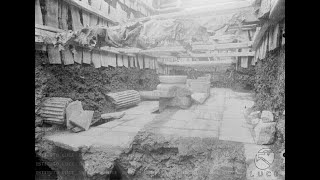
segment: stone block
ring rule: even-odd
[[[79,114],[77,114],[73,113],[70,118],[70,122],[74,125],[81,128],[85,130],[88,130],[91,124],[92,119],[94,111],[83,111]]]
[[[70,103],[69,103],[66,109],[66,123],[67,129],[70,129],[74,127],[70,123],[70,118],[72,114],[79,115],[83,110],[82,104],[80,100],[79,102],[78,100]]]
[[[159,84],[157,87],[157,89],[159,93],[159,97],[164,97],[166,98],[180,96],[178,97],[186,96],[190,96],[192,93],[187,87],[185,84],[180,85],[170,84]]]
[[[269,122],[273,122],[274,121],[274,117],[272,113],[273,112],[267,111],[262,111],[261,116],[262,121],[266,123]]]
[[[187,76],[159,76],[159,80],[161,83],[170,84],[185,84],[187,79]]]
[[[276,124],[275,122],[265,123],[261,121],[260,122],[254,129],[255,137],[255,139],[254,137],[256,144],[263,145],[272,144],[274,142],[276,129]]]

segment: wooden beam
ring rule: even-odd
[[[269,17],[269,20],[265,21],[259,32],[257,34],[255,38],[252,46],[255,51],[260,44],[261,44],[261,40],[265,33],[269,28],[271,25],[275,25],[285,17],[284,10],[285,12],[285,0],[277,0],[274,5],[271,9]]]
[[[270,21],[266,21],[260,29],[258,33],[256,35],[253,41],[253,45],[252,46],[253,50],[257,50],[255,49],[260,45],[262,37],[263,37],[265,33],[268,29],[270,26],[270,25],[274,24]]]
[[[230,64],[234,62],[235,61],[231,59],[227,59],[227,60],[209,61],[194,61],[178,62],[162,62],[158,61],[158,63],[164,64],[166,65],[170,65],[185,66],[202,65],[208,65],[225,64]]]
[[[66,2],[77,7],[86,11],[97,16],[102,18],[115,25],[118,24],[117,20],[114,20],[116,19],[110,17],[108,14],[100,10],[89,5],[82,1],[72,0],[63,0]]]
[[[198,54],[190,53],[190,57],[232,57],[247,56],[254,56],[254,52],[230,52],[228,53],[208,53]]]
[[[39,29],[43,30],[57,33],[58,32],[66,32],[64,30],[48,26],[41,25],[39,24],[35,24],[35,28],[38,29]]]
[[[218,44],[210,45],[196,44],[192,46],[192,49],[195,50],[208,50],[227,49],[233,49],[246,48],[250,48],[253,42],[254,41],[247,41],[249,42],[233,43]],[[173,46],[171,47],[158,47],[146,50],[143,50],[136,48],[125,49],[127,48],[120,49],[125,53],[143,53],[162,52],[182,52],[187,51],[181,46]]]
[[[247,48],[251,47],[252,43],[252,41],[248,41],[250,42],[233,43],[220,44],[210,45],[193,45],[192,48],[194,50],[208,50],[225,49],[234,49]]]

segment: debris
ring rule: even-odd
[[[74,124],[74,125],[79,127],[85,130],[88,130],[91,124],[92,119],[94,111],[83,111],[79,114],[73,113],[70,118],[70,122]]]
[[[125,112],[113,112],[115,113],[110,113],[102,114],[101,117],[103,119],[118,119],[122,118],[125,114]]]
[[[273,122],[274,120],[274,118],[272,112],[268,111],[262,111],[261,117],[262,121],[266,123],[269,122]]]

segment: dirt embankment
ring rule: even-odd
[[[125,153],[124,152],[116,163],[120,170],[121,169],[123,174],[122,176],[128,179],[151,179],[155,178],[164,179],[170,179],[174,180],[179,179],[218,179],[222,180],[231,179],[246,179],[246,165],[244,153],[244,148],[241,143],[220,141],[212,138],[206,138],[202,139],[198,138],[186,138],[166,137],[146,132],[141,132],[136,136],[131,149]]]
[[[35,80],[36,110],[37,108],[45,97],[67,97],[81,101],[84,109],[87,110],[94,110],[94,120],[98,119],[102,113],[114,112],[115,110],[110,102],[106,99],[105,94],[112,92],[122,91],[131,89],[136,90],[154,90],[159,83],[159,79],[155,71],[156,70],[120,67],[112,68],[114,67],[103,67],[96,69],[90,65],[82,64],[81,65],[77,64],[65,66],[66,65],[55,65],[47,64],[47,57],[45,53],[36,52],[35,54],[36,68]]]

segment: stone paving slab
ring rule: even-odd
[[[195,120],[187,123],[186,122],[185,128],[189,129],[200,130],[212,130],[217,131],[219,130],[220,122],[218,121],[211,121],[200,119],[193,119]]]
[[[254,141],[250,131],[248,128],[240,127],[229,127],[221,126],[220,129],[219,139],[224,140],[239,142],[248,143],[254,143]]]
[[[187,121],[175,120],[169,120],[168,122],[164,123],[161,127],[177,128],[179,128],[183,129],[187,123]]]
[[[132,115],[136,115],[152,113],[152,112],[155,108],[159,106],[159,102],[157,101],[143,101],[141,102],[136,106],[119,112],[125,112],[127,114]]]
[[[218,131],[214,131],[196,130],[185,129],[167,128],[158,128],[157,131],[158,132],[161,134],[168,135],[170,135],[178,137],[194,137],[207,138],[209,137],[214,138],[218,138]]]
[[[182,120],[186,121],[191,120],[195,117],[196,114],[193,112],[189,110],[180,110],[176,112],[171,118],[171,119],[178,120]]]
[[[113,128],[112,131],[128,132],[136,133],[140,131],[141,129],[140,127],[136,127],[121,125],[118,126]]]
[[[241,129],[241,127],[246,128],[252,128],[252,125],[242,121],[232,121],[232,119],[228,119],[230,120],[225,120],[221,122],[221,126],[224,127],[232,127],[236,128],[240,127]]]
[[[152,121],[156,115],[157,114],[146,114],[141,116],[140,116],[137,118],[123,123],[120,125],[128,126],[137,127],[141,127],[141,128],[146,124]]]

